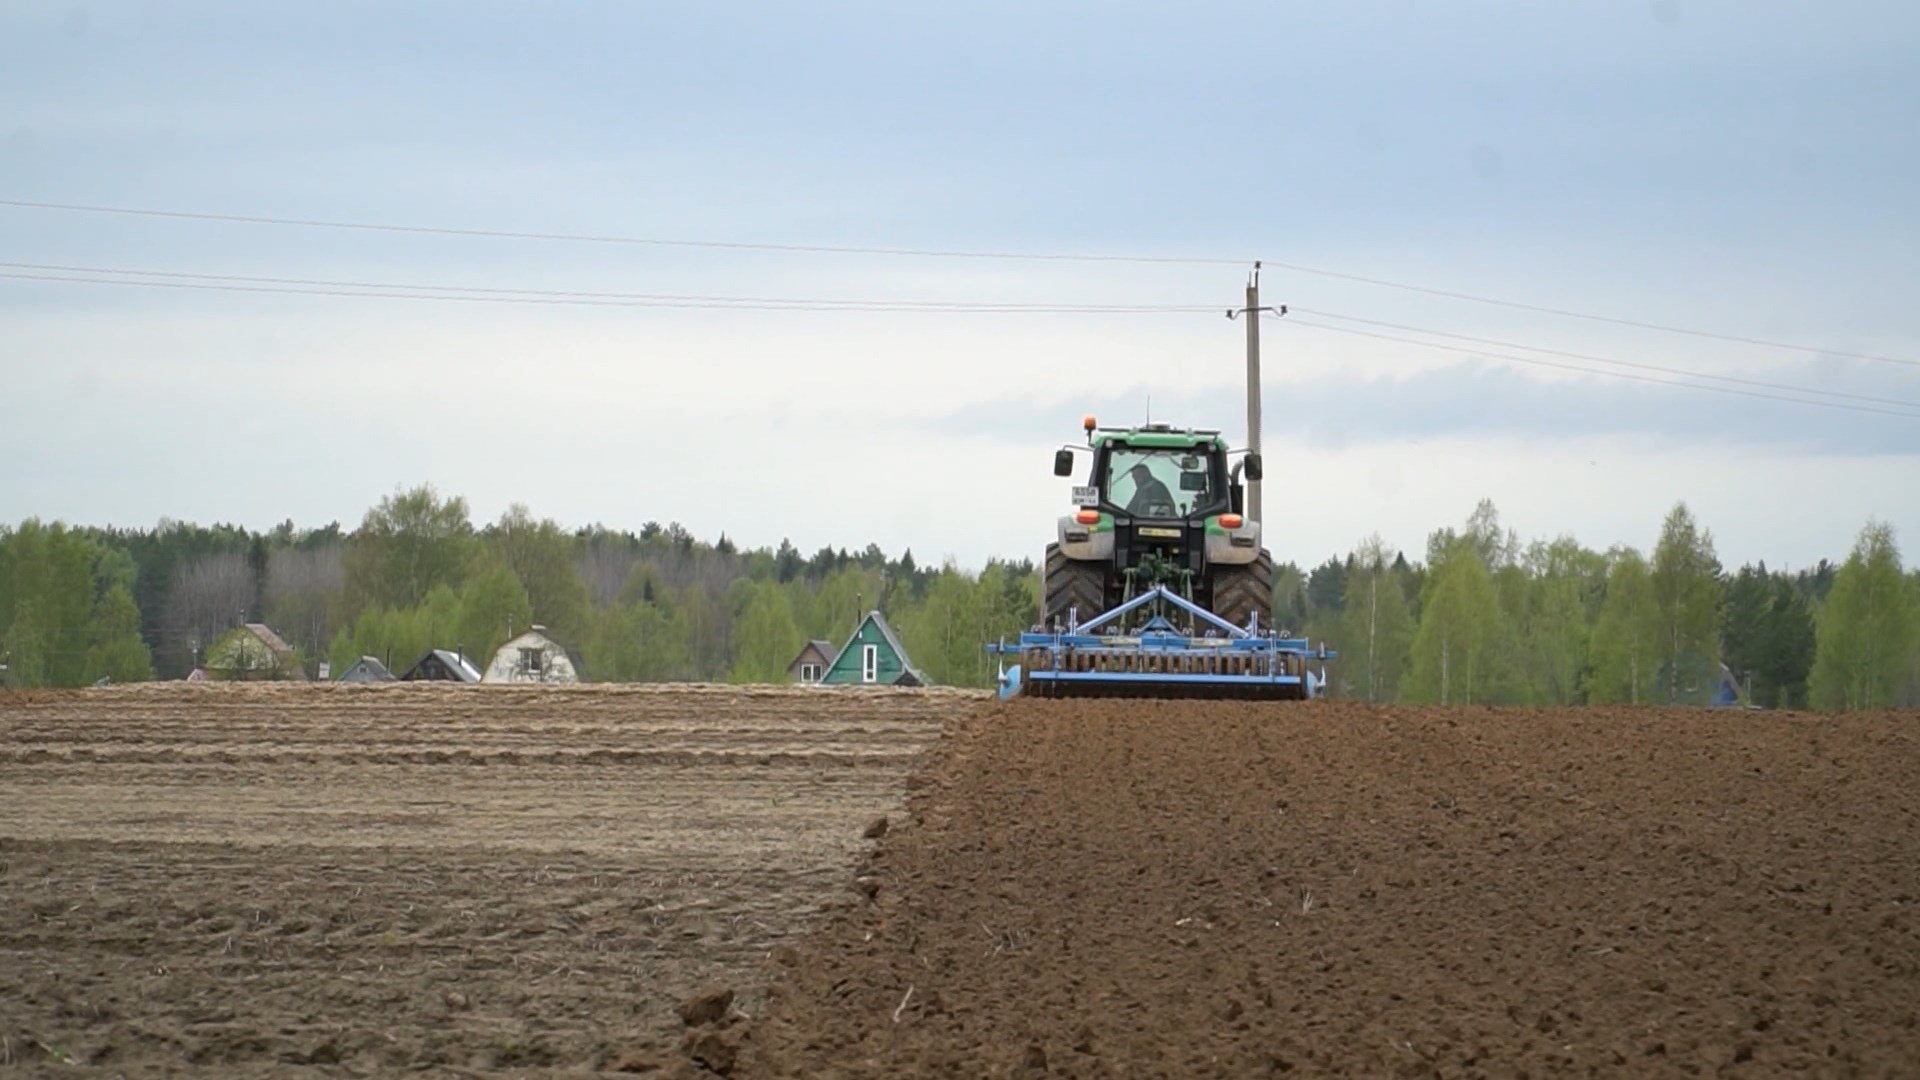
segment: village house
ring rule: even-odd
[[[395,677],[380,659],[370,656],[362,656],[342,673],[337,681],[341,683],[382,683],[396,681]]]
[[[830,642],[823,640],[811,640],[806,643],[787,669],[787,675],[790,682],[809,685],[819,683],[830,665],[837,651]]]
[[[569,684],[581,681],[579,659],[550,637],[543,626],[536,626],[511,640],[497,651],[481,677],[484,683],[526,683]]]
[[[880,612],[871,610],[863,619],[852,635],[829,662],[820,679],[820,684],[832,686],[849,685],[916,687],[930,685],[923,673],[913,667],[903,646]]]
[[[209,649],[202,665],[210,675],[221,679],[307,681],[307,675],[296,653],[275,631],[262,623],[247,623],[223,636]]]
[[[479,683],[482,677],[480,672],[469,659],[456,652],[442,649],[433,649],[422,656],[416,663],[400,676],[400,681],[438,681],[471,684]]]

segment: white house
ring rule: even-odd
[[[482,678],[482,683],[529,683],[569,684],[580,682],[579,665],[570,653],[546,634],[544,627],[537,626],[509,641],[496,652]]]

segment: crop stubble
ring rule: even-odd
[[[735,981],[750,1014],[765,955],[846,885],[865,821],[896,806],[914,757],[977,697],[945,692],[842,693],[773,689],[174,686],[0,697],[0,1066],[98,1065],[114,1073],[161,1075],[192,1065],[228,1074],[605,1067],[635,1040],[676,1025],[671,1010],[696,984]]]

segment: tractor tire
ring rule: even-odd
[[[1263,548],[1252,563],[1216,566],[1212,573],[1213,613],[1236,626],[1244,628],[1253,614],[1258,611],[1262,631],[1270,631],[1273,614],[1273,561],[1269,552]]]
[[[1043,567],[1042,591],[1043,595],[1042,624],[1050,628],[1057,622],[1064,629],[1072,612],[1081,623],[1090,620],[1105,611],[1105,589],[1106,565],[1102,563],[1073,560],[1061,552],[1058,542],[1047,545]]]

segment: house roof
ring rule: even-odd
[[[916,680],[916,685],[924,686],[931,685],[924,674],[912,665],[908,654],[892,629],[879,611],[875,610],[867,613],[843,646],[834,652],[829,666],[837,666],[840,658],[858,640],[860,627],[872,622],[894,653],[901,661],[904,675]]]
[[[582,655],[557,641],[544,627],[536,627],[524,632],[503,644],[493,655],[493,662],[496,662],[509,651],[543,644],[564,655],[574,668],[577,676],[584,674],[584,665]]]
[[[245,624],[245,628],[266,644],[270,651],[277,656],[284,656],[290,654],[293,650],[278,634],[265,624],[259,623]]]
[[[928,685],[928,681],[923,673],[912,665],[908,654],[890,626],[878,610],[871,612],[868,616],[875,624],[901,661],[905,672],[917,680],[920,685]]]
[[[806,660],[810,653],[821,658],[823,663],[830,664],[837,656],[838,650],[828,641],[815,639],[806,642],[788,665],[789,670]]]
[[[457,652],[441,649],[435,649],[431,652],[440,659],[466,682],[479,682],[482,675],[472,661]]]
[[[481,674],[474,666],[471,661],[451,651],[442,649],[431,649],[406,671],[405,676],[411,676],[431,657],[437,657],[447,669],[455,675],[459,681],[467,683],[477,683],[481,681]]]
[[[391,680],[395,678],[382,661],[376,657],[363,655],[340,675],[340,681],[345,681],[357,673],[361,673],[378,681]]]

